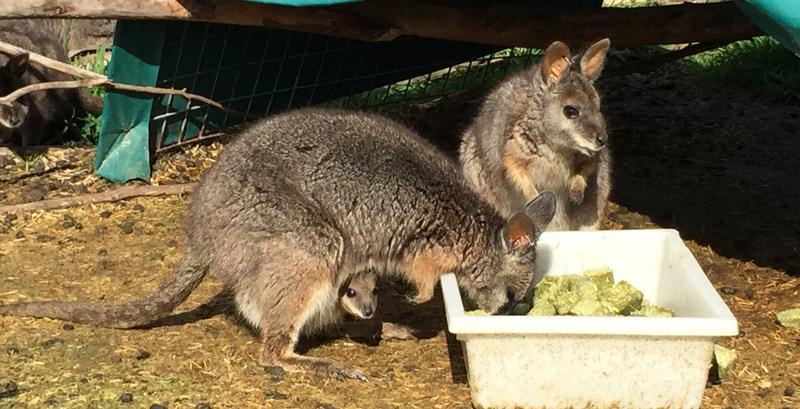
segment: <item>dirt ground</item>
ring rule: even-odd
[[[800,217],[795,207],[800,199],[800,185],[794,179],[800,160],[800,122],[797,107],[728,89],[706,94],[695,90],[683,71],[674,68],[645,75],[631,75],[602,82],[615,157],[612,211],[606,229],[676,227],[740,323],[740,336],[719,340],[719,344],[736,349],[740,357],[735,370],[723,383],[709,383],[704,398],[704,408],[800,408],[800,330],[781,327],[775,320],[775,312],[800,306]],[[404,322],[420,331],[421,341],[385,341],[376,346],[345,339],[310,342],[307,353],[357,364],[370,376],[370,383],[340,382],[313,376],[266,371],[256,365],[259,340],[235,318],[226,299],[218,297],[219,283],[207,279],[174,316],[146,330],[109,330],[48,320],[0,317],[0,408],[149,408],[156,403],[171,408],[470,408],[469,389],[458,342],[448,336],[440,296],[422,307],[404,305],[396,288],[388,288],[380,307],[389,321]],[[186,213],[186,197],[140,198],[139,199],[0,218],[0,302],[48,298],[117,301],[149,293],[176,266],[184,248],[182,228]],[[91,175],[92,149],[72,148],[52,151],[34,160],[0,169],[0,205],[106,190],[113,186]],[[442,148],[453,152],[455,137],[475,108],[476,95],[463,95],[435,104],[409,106],[389,112],[435,138]],[[171,183],[193,180],[212,163],[221,145],[195,147],[164,157],[156,164],[154,182]]]

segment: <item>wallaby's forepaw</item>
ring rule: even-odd
[[[398,324],[383,322],[380,336],[382,340],[418,340],[418,339],[410,328],[406,326]]]
[[[571,201],[575,204],[581,204],[584,199],[584,195],[587,184],[585,178],[580,175],[574,175],[570,177],[570,185],[569,196]]]

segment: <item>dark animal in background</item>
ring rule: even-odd
[[[48,144],[60,140],[68,131],[68,121],[76,113],[79,106],[78,93],[76,89],[55,89],[27,94],[10,106],[0,106],[0,146],[28,146]],[[69,62],[60,36],[62,23],[58,20],[44,19],[11,19],[0,21],[0,40],[62,62]],[[29,61],[27,54],[9,56],[0,53],[0,96],[4,96],[26,85],[50,81],[67,81],[72,79],[70,76],[38,65]]]
[[[488,95],[477,117],[464,134],[460,150],[460,164],[468,184],[505,217],[510,217],[541,191],[552,191],[557,196],[558,208],[547,230],[597,230],[605,217],[611,185],[611,156],[600,97],[593,84],[601,73],[610,42],[606,39],[597,42],[573,59],[569,47],[561,42],[554,42],[546,50],[540,63],[505,80]]]
[[[361,370],[332,361],[299,355],[293,350],[300,335],[327,327],[340,308],[340,290],[352,275],[369,269],[383,276],[395,275],[415,284],[417,295],[408,299],[416,304],[431,300],[440,275],[453,271],[466,295],[480,308],[492,313],[511,308],[527,294],[533,279],[536,240],[555,212],[555,196],[545,191],[506,222],[465,184],[453,162],[420,136],[397,122],[372,114],[334,110],[304,109],[291,111],[253,124],[229,145],[194,190],[189,207],[186,254],[177,272],[150,296],[120,305],[48,301],[0,305],[0,314],[47,317],[121,328],[141,326],[167,315],[191,293],[209,271],[232,292],[239,311],[249,323],[260,330],[264,344],[260,363],[296,371],[310,371],[340,378],[365,378]]]

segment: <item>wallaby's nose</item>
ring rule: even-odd
[[[597,136],[597,144],[601,147],[605,146],[607,142],[608,138],[607,134],[602,134]]]
[[[364,308],[363,308],[362,312],[365,318],[367,318],[371,317],[374,311],[373,311],[372,307],[366,307]]]
[[[510,301],[515,301],[517,300],[515,292],[511,288],[507,288],[507,300]]]

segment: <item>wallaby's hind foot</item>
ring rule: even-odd
[[[273,345],[269,345],[269,342],[265,342],[264,349],[259,364],[264,367],[277,366],[281,367],[288,372],[302,373],[304,372],[332,378],[341,381],[351,379],[363,381],[368,381],[365,373],[359,369],[339,363],[333,360],[322,358],[303,356],[291,351],[292,347],[287,346],[282,354],[276,354],[271,351],[275,350]]]

